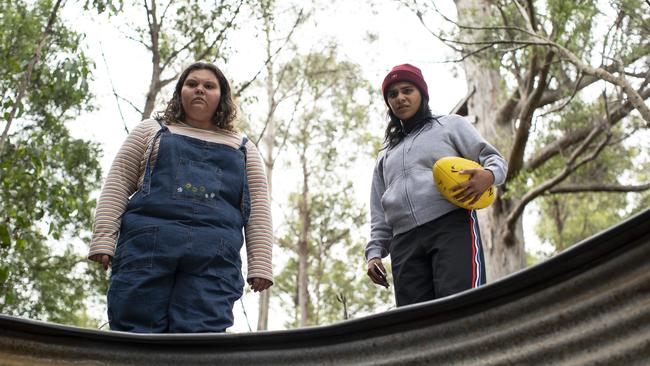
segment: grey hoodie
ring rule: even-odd
[[[432,174],[432,166],[440,157],[457,156],[478,162],[493,173],[496,186],[501,184],[506,180],[507,164],[504,158],[494,147],[484,140],[472,125],[463,117],[456,115],[438,116],[419,129],[410,133],[397,145],[380,151],[373,174],[370,202],[371,210],[371,238],[366,246],[365,253],[367,260],[377,257],[386,257],[390,251],[389,245],[393,236],[413,229],[458,208],[443,197],[436,188]]]

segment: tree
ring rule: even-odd
[[[99,150],[97,145],[71,137],[65,123],[81,111],[91,109],[91,96],[88,86],[92,65],[79,47],[82,36],[67,28],[57,17],[61,4],[45,0],[31,3],[18,1],[0,3],[0,92],[5,123],[0,168],[0,201],[2,208],[0,221],[0,312],[8,314],[71,324],[87,325],[84,300],[102,289],[89,284],[104,275],[94,267],[88,267],[84,256],[79,254],[72,242],[90,227],[94,202],[90,194],[98,188],[101,175],[98,160]]]
[[[521,1],[455,0],[459,21],[454,21],[438,11],[433,2],[406,3],[425,26],[432,23],[430,16],[437,14],[453,26],[453,36],[427,27],[433,35],[456,51],[465,71],[469,93],[467,104],[468,113],[482,135],[495,144],[508,159],[509,172],[497,201],[489,208],[479,213],[487,252],[488,278],[494,279],[522,268],[525,264],[522,217],[525,208],[533,201],[560,194],[607,191],[631,192],[649,188],[643,177],[632,170],[627,170],[631,177],[626,181],[617,174],[588,175],[590,167],[613,173],[611,164],[606,164],[606,156],[616,155],[616,159],[629,160],[635,153],[626,142],[640,136],[639,132],[650,126],[650,115],[645,101],[650,95],[650,64],[647,57],[650,50],[647,4],[633,0],[611,1],[608,5],[591,1]],[[580,123],[573,123],[571,108],[578,103],[586,103]],[[617,17],[603,16],[597,8],[607,6]],[[541,204],[542,209],[552,210],[553,205]],[[617,177],[616,182],[608,181],[608,177]],[[538,139],[547,143],[534,145]],[[643,123],[639,123],[636,113],[641,116]]]
[[[262,20],[262,31],[264,35],[265,62],[263,66],[254,77],[239,86],[235,95],[240,96],[257,78],[261,72],[264,76],[262,81],[266,99],[266,109],[261,118],[251,118],[262,123],[258,128],[247,126],[256,145],[260,147],[261,154],[266,170],[270,197],[273,197],[273,177],[274,167],[276,162],[284,150],[288,129],[292,124],[293,118],[283,121],[278,121],[277,111],[281,104],[293,95],[293,91],[289,89],[279,91],[287,68],[282,68],[278,70],[277,61],[284,50],[288,49],[295,31],[302,25],[309,15],[303,8],[293,8],[294,13],[289,29],[285,30],[275,21],[278,11],[282,13],[283,18],[287,19],[287,11],[278,9],[276,2],[272,0],[258,1],[254,9]],[[260,294],[259,302],[257,330],[266,330],[268,326],[268,315],[271,295],[274,288],[270,288]],[[257,102],[259,98],[251,98],[250,100]]]
[[[225,41],[229,32],[237,28],[237,22],[240,17],[245,0],[220,1],[210,4],[199,0],[166,1],[146,0],[138,5],[134,4],[123,11],[131,13],[140,12],[146,20],[146,25],[142,26],[141,23],[127,22],[128,30],[124,32],[129,38],[143,45],[151,54],[151,77],[143,107],[137,107],[136,103],[126,100],[140,115],[143,119],[149,118],[154,110],[159,94],[164,87],[178,78],[181,69],[189,63],[200,60],[207,60],[213,62],[226,59],[228,52]],[[118,99],[125,100],[116,93]]]
[[[344,176],[343,171],[350,169],[363,145],[358,148],[371,104],[370,99],[371,89],[366,81],[359,77],[361,73],[358,66],[344,61],[339,61],[335,46],[329,45],[325,50],[297,57],[288,65],[283,84],[284,88],[295,91],[295,127],[289,130],[288,140],[289,148],[295,152],[301,179],[298,190],[290,195],[291,212],[286,222],[285,231],[278,244],[290,255],[289,263],[277,277],[277,291],[295,315],[294,326],[302,326],[328,323],[357,314],[371,312],[377,304],[376,290],[364,275],[364,262],[348,259],[361,256],[364,241],[356,230],[366,222],[366,211],[355,202],[351,178]],[[380,299],[387,303],[388,292]]]
[[[625,195],[620,192],[633,192],[632,187],[603,186],[596,182],[616,182],[619,176],[623,176],[630,172],[635,176],[641,177],[643,173],[642,167],[636,167],[634,162],[641,151],[638,147],[616,144],[603,151],[597,160],[586,164],[582,168],[567,178],[561,187],[551,189],[549,193],[536,200],[537,205],[542,213],[536,231],[539,238],[551,244],[558,252],[583,239],[620,221],[628,211],[628,197],[633,194]],[[565,108],[560,123],[570,123],[576,126],[585,126],[590,123],[588,119],[593,113],[593,109],[601,109],[600,103],[592,106],[576,101]],[[562,168],[560,159],[547,162],[545,171],[532,178],[535,185],[549,178],[549,173],[556,172]],[[537,150],[552,143],[557,137],[550,133],[554,128],[540,131],[535,146]],[[592,192],[573,191],[570,187],[585,187],[589,181]],[[637,185],[636,190],[643,191],[650,187],[650,183]],[[566,130],[571,126],[561,126]],[[616,134],[623,134],[620,130]],[[642,124],[641,120],[636,124]]]

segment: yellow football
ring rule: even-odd
[[[437,160],[432,169],[435,185],[443,196],[452,203],[460,207],[468,209],[479,209],[487,207],[494,202],[497,192],[494,186],[489,187],[481,196],[479,200],[471,205],[467,202],[460,202],[452,196],[459,194],[459,191],[453,192],[450,190],[455,186],[470,179],[470,174],[460,174],[461,171],[468,169],[482,168],[480,164],[470,160],[458,157],[446,157]]]

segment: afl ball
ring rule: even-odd
[[[451,188],[466,181],[472,176],[468,174],[460,174],[461,170],[483,168],[480,164],[470,160],[458,157],[446,157],[437,160],[433,167],[433,175],[436,186],[443,196],[452,203],[460,207],[473,210],[487,207],[495,201],[497,191],[495,186],[490,187],[483,193],[478,201],[470,205],[469,201],[465,202],[461,202],[454,198],[460,191],[451,192]]]

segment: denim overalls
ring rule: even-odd
[[[146,333],[222,332],[233,324],[232,309],[235,301],[241,297],[244,284],[239,253],[243,243],[242,230],[250,215],[250,204],[245,165],[245,137],[239,149],[224,145],[172,133],[159,121],[161,128],[153,139],[153,143],[160,137],[158,156],[153,174],[151,170],[151,152],[147,160],[142,187],[131,199],[122,218],[120,230],[107,298],[109,323],[112,330]]]

